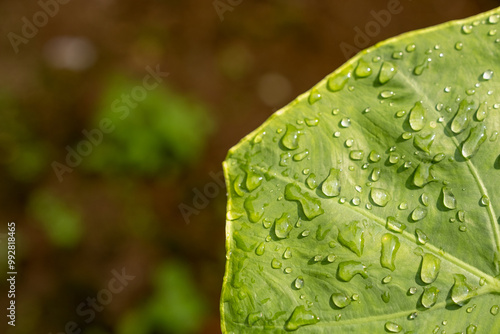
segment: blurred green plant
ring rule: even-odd
[[[96,115],[93,124],[97,124],[104,119],[109,119],[115,127],[111,133],[104,135],[104,139],[84,161],[84,167],[87,171],[108,174],[123,173],[143,175],[151,175],[164,171],[171,172],[184,166],[193,164],[200,158],[205,147],[207,136],[213,131],[214,123],[205,105],[162,86],[148,91],[144,100],[127,102],[124,97],[142,84],[117,75],[109,81],[102,98],[99,111]]]
[[[48,146],[31,130],[12,97],[7,92],[0,92],[0,164],[3,168],[5,174],[10,178],[18,182],[29,183],[34,181],[39,177],[48,164]]]
[[[118,334],[148,334],[154,332],[184,334],[198,332],[203,322],[207,312],[206,303],[203,295],[197,291],[196,284],[193,280],[187,266],[179,262],[162,263],[156,270],[153,276],[153,293],[143,306],[130,312],[123,317],[117,331]]]
[[[46,190],[38,190],[32,193],[28,206],[28,211],[30,215],[40,223],[44,231],[53,245],[63,248],[71,248],[77,245],[83,235],[83,231],[82,218],[79,212],[69,206],[59,198]]]

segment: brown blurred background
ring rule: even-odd
[[[1,40],[0,55],[0,276],[7,272],[7,222],[16,222],[16,327],[6,326],[7,286],[5,278],[0,283],[1,333],[82,333],[87,334],[220,333],[218,305],[224,270],[225,191],[220,184],[221,163],[228,149],[277,110],[341,65],[354,48],[359,49],[403,32],[477,14],[500,5],[498,0],[421,0],[333,1],[165,0],[125,1],[102,0],[74,1],[63,0],[21,1],[5,0],[0,3]],[[156,77],[158,85],[151,74],[156,69],[170,74]]]

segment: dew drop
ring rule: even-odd
[[[340,170],[333,168],[331,168],[328,176],[323,182],[321,186],[321,189],[324,195],[328,197],[336,197],[340,195],[341,188],[340,175]]]
[[[440,270],[441,260],[432,254],[427,253],[422,256],[420,278],[424,283],[429,284],[435,281],[438,275]]]
[[[390,164],[395,164],[399,162],[400,158],[399,154],[394,152],[392,152],[389,154],[389,158],[388,160]]]
[[[258,196],[248,196],[244,202],[244,207],[247,213],[249,220],[253,223],[255,223],[259,221],[262,217],[264,213],[264,206],[265,206],[259,198]]]
[[[408,52],[412,52],[416,49],[416,45],[414,44],[408,44],[406,47],[406,51]]]
[[[389,275],[387,276],[382,279],[382,282],[383,284],[387,284],[391,282],[392,280],[392,276]]]
[[[442,198],[444,207],[451,210],[456,209],[456,199],[453,193],[450,188],[446,187],[443,187],[442,190]]]
[[[417,312],[413,312],[409,315],[408,316],[408,320],[413,320],[417,318],[418,314]]]
[[[288,331],[294,331],[301,327],[308,325],[312,325],[318,323],[320,319],[311,311],[306,310],[304,305],[300,305],[295,308],[290,318],[286,321],[285,328]]]
[[[293,125],[289,124],[288,123],[286,132],[284,136],[282,137],[281,142],[284,147],[290,150],[294,150],[298,148],[299,146],[299,137],[302,133]]]
[[[351,120],[348,118],[343,118],[340,123],[340,126],[344,128],[348,128],[351,124]]]
[[[360,150],[354,150],[350,152],[350,159],[356,161],[362,160],[364,156],[364,151]]]
[[[417,288],[415,287],[410,287],[407,293],[409,295],[413,295],[417,292]]]
[[[329,263],[333,263],[336,259],[336,255],[334,254],[330,254],[327,256],[327,260]]]
[[[389,332],[394,333],[398,333],[402,331],[403,330],[402,326],[396,323],[392,322],[386,322],[385,325],[385,329]]]
[[[461,42],[457,42],[455,45],[455,49],[459,51],[463,49],[463,43]]]
[[[429,183],[433,181],[435,181],[435,179],[432,174],[432,165],[428,163],[422,162],[422,163],[418,165],[413,175],[413,177],[412,181],[413,185],[417,187],[422,188]]]
[[[383,91],[380,93],[380,97],[384,99],[386,99],[394,96],[396,94],[392,91],[386,90],[387,91]]]
[[[306,181],[306,185],[312,190],[314,189],[318,186],[317,184],[316,175],[313,173],[312,173],[307,177]]]
[[[341,245],[347,248],[360,257],[363,253],[364,243],[364,227],[359,221],[353,221],[340,228],[338,236],[338,240]]]
[[[359,206],[360,204],[360,198],[358,197],[353,197],[353,200],[352,198],[351,203],[355,206]]]
[[[395,217],[389,216],[386,221],[386,228],[391,231],[398,233],[402,233],[406,228],[406,226],[405,224],[398,221]]]
[[[318,101],[322,98],[322,96],[317,88],[312,88],[314,89],[311,89],[308,99],[309,104],[312,105]]]
[[[366,270],[366,266],[359,262],[355,261],[346,261],[339,263],[338,270],[337,274],[340,280],[347,282],[349,282],[356,275],[361,275],[364,279],[368,278],[368,276]]]
[[[355,73],[356,77],[363,78],[370,76],[372,74],[372,70],[370,66],[365,60],[361,59],[360,60],[355,70]]]
[[[409,122],[410,126],[414,131],[418,131],[422,130],[425,124],[425,121],[426,111],[421,102],[420,101],[415,103],[414,107],[410,110]]]
[[[423,293],[422,292],[421,302],[422,306],[426,308],[431,308],[437,301],[439,293],[440,290],[433,286],[429,286],[431,287],[425,287]]]
[[[489,197],[485,195],[482,195],[482,196],[480,200],[481,204],[484,206],[489,206],[490,202]]]
[[[377,188],[372,188],[370,192],[370,197],[373,203],[378,206],[383,207],[385,207],[389,202],[391,198],[389,193],[385,189]]]
[[[309,152],[310,151],[306,150],[300,153],[298,153],[293,156],[293,160],[296,161],[301,161],[306,158],[309,154]]]
[[[422,74],[426,68],[427,69],[429,66],[430,61],[431,63],[431,58],[426,58],[423,62],[415,67],[413,73],[418,76],[422,75]]]
[[[390,299],[390,295],[389,291],[385,291],[381,296],[382,300],[386,303],[389,303]]]
[[[291,251],[289,247],[287,247],[284,252],[282,256],[285,259],[289,259],[293,256],[292,255]]]
[[[372,150],[369,155],[369,161],[373,163],[379,162],[381,159],[381,155],[379,153],[374,150]]]
[[[381,169],[377,167],[374,167],[370,176],[370,180],[372,180],[374,182],[378,181],[380,179]]]
[[[494,72],[491,70],[487,70],[482,74],[481,78],[486,81],[491,79],[493,76]]]
[[[462,100],[461,104],[460,102],[459,108],[452,122],[451,126],[451,130],[456,134],[460,133],[466,129],[469,125],[471,120],[470,114],[471,106],[472,108],[472,103],[471,103],[466,100]]]
[[[285,199],[289,201],[296,201],[301,204],[302,210],[305,216],[310,220],[324,213],[324,211],[321,206],[321,201],[318,199],[313,197],[307,192],[302,193],[299,186],[290,182],[285,188]]]
[[[408,203],[405,201],[404,201],[400,203],[398,207],[401,210],[407,210],[408,208]]]
[[[433,133],[431,133],[425,136],[417,135],[416,135],[413,142],[414,146],[418,149],[424,152],[429,153],[430,153],[430,149],[434,142],[436,135]]]
[[[468,284],[465,276],[461,274],[454,274],[455,281],[453,286],[451,290],[451,298],[456,305],[462,306],[469,302],[473,295],[473,291],[472,287]]]
[[[416,222],[417,221],[419,221],[425,218],[427,214],[428,211],[427,208],[423,207],[418,207],[414,209],[411,215],[412,220]]]
[[[435,155],[432,160],[435,164],[436,163],[440,162],[446,158],[444,157],[446,157],[444,153],[439,153]]]
[[[461,30],[462,32],[462,33],[466,34],[470,34],[472,32],[473,26],[471,25],[463,25]]]
[[[396,67],[393,63],[389,62],[384,62],[381,67],[379,74],[379,78],[378,78],[380,83],[383,84],[387,83],[388,81],[392,79],[397,72],[397,68]],[[400,53],[401,55],[402,57],[402,53]]]
[[[462,147],[462,155],[465,159],[469,159],[476,154],[480,147],[486,139],[486,128],[485,124],[481,123],[482,124],[477,125],[471,129],[468,138],[463,142]]]
[[[397,253],[400,247],[400,243],[399,238],[392,234],[387,233],[382,236],[381,241],[382,248],[381,251],[380,263],[382,267],[389,269],[393,272],[395,269],[395,261]]]
[[[350,298],[344,294],[342,293],[333,293],[331,297],[331,300],[332,302],[336,307],[341,309],[347,307],[351,302]]]
[[[490,310],[490,313],[495,316],[498,315],[500,309],[498,305],[493,305]]]
[[[481,103],[480,107],[477,109],[476,114],[476,118],[477,120],[482,122],[485,118],[486,119],[488,111],[486,102],[482,103]]]
[[[265,246],[264,242],[261,242],[257,247],[255,251],[256,255],[261,256],[264,254],[265,250]]]
[[[416,229],[415,231],[417,243],[421,245],[425,245],[429,240],[428,236],[421,230],[420,229]]]
[[[400,118],[406,115],[406,111],[405,110],[401,110],[397,112],[396,115],[397,118]]]
[[[498,23],[500,19],[500,15],[496,14],[492,14],[494,15],[489,16],[487,22],[490,24],[496,24]]]
[[[333,92],[336,92],[341,90],[344,88],[348,81],[351,76],[352,67],[348,66],[339,73],[337,74],[332,75],[328,80],[327,85],[327,89]]]
[[[284,213],[283,213],[281,217],[275,220],[274,231],[277,238],[282,239],[287,238],[291,230],[293,229],[294,223],[291,218],[290,214]]]
[[[274,269],[280,269],[282,267],[282,263],[278,260],[276,258],[272,258],[274,259],[271,262],[271,267]]]

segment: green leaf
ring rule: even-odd
[[[388,332],[425,333],[500,333],[500,317],[497,313],[500,302],[500,149],[497,137],[500,130],[500,41],[497,34],[500,8],[477,16],[406,34],[379,44],[357,55],[310,90],[282,109],[230,150],[224,166],[229,195],[226,230],[227,262],[221,301],[222,328],[224,333],[384,333]]]

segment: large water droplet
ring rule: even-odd
[[[422,306],[426,308],[431,308],[437,302],[438,296],[440,290],[433,286],[429,286],[431,287],[425,287],[423,293],[422,292],[421,302]]]
[[[352,221],[344,226],[339,228],[338,240],[340,244],[349,249],[353,252],[360,257],[363,253],[364,243],[364,226],[360,222],[356,221]]]
[[[412,220],[416,222],[417,221],[419,221],[425,218],[427,214],[428,210],[427,208],[423,207],[418,207],[414,209],[411,215]]]
[[[432,254],[427,253],[422,256],[420,278],[424,283],[429,284],[435,281],[439,273],[440,269],[441,260]]]
[[[258,196],[248,196],[244,202],[244,207],[247,213],[249,219],[252,223],[256,223],[260,220],[264,213],[264,209],[265,203],[264,205]]]
[[[294,284],[295,288],[298,289],[298,290],[303,288],[304,284],[304,280],[302,276],[300,276],[295,279]]]
[[[237,176],[233,183],[233,188],[236,194],[241,197],[242,196],[244,196],[245,192],[243,189],[244,177],[244,176],[240,174],[240,175]]]
[[[488,112],[487,104],[486,102],[482,102],[476,112],[476,118],[477,120],[482,122],[485,118],[486,119]]]
[[[366,270],[366,266],[359,262],[355,261],[345,261],[340,263],[339,262],[338,270],[337,274],[339,279],[346,282],[350,281],[354,276],[358,274],[362,276],[365,280],[368,276]]]
[[[261,312],[253,312],[255,313],[250,313],[247,318],[248,325],[252,326],[258,321],[263,318],[263,313]]]
[[[312,325],[318,323],[320,319],[311,311],[306,310],[304,305],[300,305],[295,308],[292,314],[285,324],[285,329],[288,331],[294,331],[303,326]]]
[[[433,133],[431,133],[425,136],[416,135],[413,142],[415,147],[424,152],[430,153],[430,149],[432,145],[434,142],[436,135]]]
[[[467,327],[466,332],[466,334],[473,334],[477,333],[477,326],[473,325],[475,324],[471,324]]]
[[[431,63],[431,58],[426,58],[423,62],[415,67],[413,73],[418,76],[422,75],[422,74],[426,68],[427,69],[429,66],[430,61]]]
[[[446,208],[451,210],[456,209],[456,199],[451,189],[447,187],[443,187],[442,190],[442,194],[443,204]]]
[[[275,222],[274,231],[277,238],[282,239],[287,238],[295,223],[292,220],[290,215],[291,214],[283,213],[281,217],[276,219]]]
[[[291,153],[289,152],[285,152],[280,155],[280,160],[279,165],[283,167],[284,167],[288,166],[289,162],[292,157]]]
[[[337,292],[338,293],[333,293],[331,297],[331,300],[336,307],[339,308],[344,308],[348,306],[351,302],[350,298],[343,293]]]
[[[356,161],[362,160],[364,156],[364,151],[360,150],[352,150],[350,153],[350,159]]]
[[[499,314],[500,307],[497,305],[493,305],[490,310],[490,313],[495,316]]]
[[[348,66],[339,73],[333,75],[329,78],[327,83],[327,87],[330,91],[335,92],[342,90],[345,86],[351,76],[351,72],[352,68],[351,66]]]
[[[417,239],[416,239],[418,244],[422,245],[426,244],[429,240],[428,236],[421,230],[420,229],[416,229],[415,231]]]
[[[324,211],[321,206],[321,201],[318,199],[313,197],[307,192],[302,193],[299,186],[295,184],[291,183],[285,187],[285,199],[291,201],[296,201],[300,203],[303,212],[309,221],[325,212]]]
[[[398,221],[395,217],[389,216],[388,218],[387,216],[386,227],[387,229],[394,232],[399,233],[401,233],[406,229],[406,225],[405,224]]]
[[[389,269],[393,272],[395,269],[395,261],[397,253],[400,247],[400,242],[398,237],[389,233],[387,233],[382,236],[381,241],[382,248],[381,251],[380,263],[382,267]]]
[[[473,106],[473,103],[466,100],[462,100],[459,106],[459,108],[452,122],[451,126],[451,130],[456,134],[460,133],[466,129],[469,125],[471,120],[471,117],[470,112]]]
[[[432,174],[432,166],[430,163],[422,162],[417,167],[413,175],[413,177],[412,181],[413,185],[417,187],[422,188],[429,183],[436,180]]]
[[[489,197],[486,195],[482,195],[481,200],[480,198],[481,205],[485,206],[489,206],[490,202]]]
[[[292,257],[292,253],[290,247],[287,247],[284,252],[282,256],[285,259],[290,259]]]
[[[485,124],[481,123],[481,124],[474,126],[476,127],[471,128],[470,133],[467,139],[463,142],[462,147],[462,155],[465,159],[469,159],[476,154],[480,147],[486,139],[486,128]]]
[[[389,332],[394,333],[398,333],[402,331],[403,329],[404,328],[400,325],[396,323],[392,322],[386,322],[385,325],[385,329]]]
[[[379,180],[380,179],[381,169],[377,167],[376,167],[374,168],[373,169],[370,178],[371,180],[375,182]]]
[[[373,149],[370,153],[368,158],[370,162],[375,163],[380,161],[381,159],[381,155],[377,152],[374,150]]]
[[[379,188],[372,188],[370,192],[370,197],[374,204],[375,204],[381,207],[385,207],[389,202],[391,199],[389,192],[387,190]]]
[[[280,269],[282,266],[282,262],[276,259],[277,258],[272,258],[274,259],[271,262],[271,267],[274,269]]]
[[[414,131],[418,131],[422,130],[425,124],[426,111],[422,104],[420,101],[415,103],[414,107],[410,110],[409,121],[410,126]]]
[[[328,176],[323,182],[321,186],[321,189],[324,195],[328,197],[335,197],[340,195],[341,189],[340,174],[340,170],[333,168],[331,168]]]
[[[293,156],[293,160],[296,161],[301,161],[306,158],[309,154],[309,152],[310,151],[306,150],[305,151],[298,153]]]
[[[322,97],[318,89],[317,88],[313,88],[312,90],[311,88],[310,94],[308,98],[308,101],[310,105],[312,105],[321,99]]]
[[[350,127],[351,123],[351,120],[348,118],[342,118],[342,120],[340,122],[340,126],[344,128],[346,128]]]
[[[486,81],[491,79],[493,76],[494,72],[492,70],[488,70],[486,71],[482,74],[481,78]]]
[[[363,78],[370,76],[372,74],[372,70],[370,66],[365,60],[361,59],[360,59],[357,66],[355,70],[355,73],[356,77]]]
[[[389,62],[384,62],[381,67],[379,74],[379,78],[378,78],[380,83],[383,84],[387,83],[388,81],[392,79],[397,72],[397,68],[393,63]]]
[[[451,298],[456,305],[462,306],[468,303],[474,294],[473,288],[468,284],[465,276],[461,274],[454,274],[455,281],[453,286],[451,290]]]
[[[256,255],[261,256],[264,254],[265,250],[265,246],[264,242],[261,242],[257,247],[255,251]]]
[[[302,133],[293,125],[289,124],[288,123],[286,132],[284,136],[282,137],[281,142],[284,147],[290,150],[294,150],[298,148],[299,146],[299,137]]]
[[[318,185],[317,183],[316,176],[314,173],[312,173],[307,177],[306,182],[306,184],[311,190],[315,189]]]

